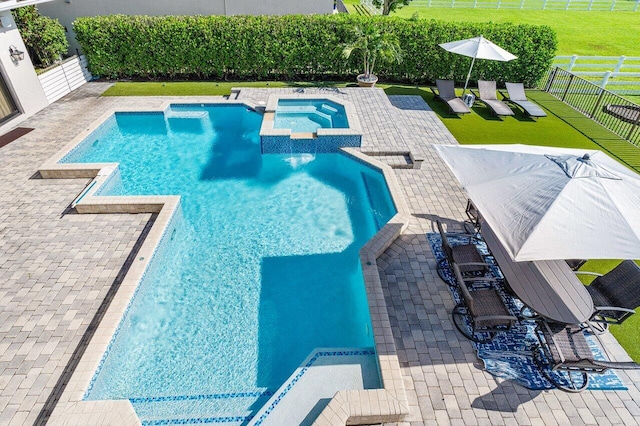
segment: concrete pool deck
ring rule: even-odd
[[[88,183],[87,179],[43,180],[36,173],[39,166],[110,108],[145,109],[170,101],[194,100],[190,98],[98,98],[108,85],[92,82],[21,124],[37,129],[0,149],[1,188],[0,235],[0,424],[41,424],[49,414],[59,390],[84,347],[87,329],[94,330],[103,300],[113,298],[113,291],[122,281],[123,275],[156,218],[153,214],[76,215],[67,207]],[[409,408],[406,424],[637,424],[640,413],[640,374],[630,375],[619,372],[629,391],[588,391],[576,395],[555,391],[530,391],[507,381],[499,380],[481,370],[471,344],[455,331],[449,316],[454,303],[445,284],[436,275],[435,262],[424,233],[431,232],[433,219],[462,220],[466,197],[430,145],[456,141],[420,97],[386,96],[381,90],[341,89],[342,94],[319,89],[305,89],[305,92],[345,97],[355,105],[364,131],[362,152],[409,152],[425,161],[421,169],[400,169],[394,170],[412,215],[407,229],[378,259],[382,295]],[[239,98],[262,102],[272,93],[293,93],[293,89],[241,89]],[[99,424],[107,418],[87,413],[86,424]],[[620,348],[613,341],[608,350],[619,354]]]

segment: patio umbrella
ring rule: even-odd
[[[442,145],[434,147],[453,172],[514,261],[524,261],[581,258],[588,259],[640,259],[640,176],[600,151],[556,148],[520,145],[487,145],[465,146]]]
[[[476,58],[500,61],[505,62],[510,61],[517,58],[517,57],[486,39],[482,36],[440,44],[438,45],[447,51],[473,58],[469,70],[465,83],[463,93],[465,93]]]

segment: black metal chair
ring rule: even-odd
[[[571,325],[552,323],[540,319],[535,329],[539,344],[533,348],[533,360],[544,377],[554,386],[566,392],[580,392],[587,387],[590,373],[602,374],[609,369],[629,369],[640,370],[640,365],[633,362],[616,362],[595,360],[592,352],[584,335],[584,329],[577,325]]]
[[[471,199],[467,199],[467,205],[465,211],[468,218],[465,222],[465,229],[470,233],[476,236],[479,236],[481,228],[481,216],[479,211]]]
[[[446,257],[439,261],[437,268],[439,276],[449,285],[455,287],[456,285],[455,279],[451,280],[446,277],[444,273],[445,263],[452,270],[454,264],[458,264],[460,271],[463,275],[474,274],[486,275],[489,271],[489,266],[482,255],[473,243],[475,236],[468,234],[446,234],[441,223],[438,219],[436,223],[442,240],[441,247]],[[448,239],[450,235],[462,236],[468,238],[468,242],[463,244],[451,245]]]
[[[493,286],[496,280],[492,277],[475,277],[463,278],[458,264],[454,264],[453,269],[462,299],[453,309],[452,314],[454,325],[466,338],[478,343],[485,343],[493,339],[498,332],[509,330],[517,320],[516,316],[511,315],[499,293]],[[468,329],[465,318],[468,318],[471,324],[471,333]],[[477,287],[472,284],[482,284],[482,287]]]
[[[570,268],[574,271],[578,271],[580,267],[581,267],[588,261],[585,259],[566,259],[565,261]]]
[[[635,309],[640,307],[640,267],[632,260],[625,260],[608,273],[603,275],[590,272],[577,271],[576,274],[595,275],[596,277],[587,288],[594,302],[595,308],[595,312],[591,321],[598,322],[604,324],[621,324],[628,318],[635,313]]]

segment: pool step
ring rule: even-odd
[[[373,157],[395,169],[420,169],[424,160],[420,158],[409,151],[365,151],[364,154]]]
[[[339,390],[358,390],[379,388],[381,385],[377,363],[377,358],[372,348],[326,349],[319,348],[312,352],[301,365],[262,408],[247,425],[252,426],[311,425],[322,410]]]
[[[338,109],[326,104],[322,104],[320,108],[320,109],[329,114],[334,114],[338,113]]]
[[[223,394],[175,396],[170,396],[154,398],[138,398],[130,400],[138,416],[144,425],[152,426],[159,425],[205,423],[245,424],[252,419],[254,414],[273,394],[269,390]]]

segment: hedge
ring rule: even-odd
[[[437,44],[482,35],[518,56],[517,60],[506,63],[484,60],[477,60],[472,77],[502,81],[518,81],[532,87],[550,67],[557,45],[555,33],[547,26],[520,25],[497,23],[462,23],[427,20],[340,15],[249,16],[174,16],[160,17],[116,15],[78,18],[74,23],[76,37],[87,57],[91,74],[106,78],[162,79],[305,80],[351,79],[361,72],[360,58],[355,54],[348,60],[342,58],[340,45],[350,40],[354,27],[368,20],[398,36],[403,53],[403,62],[377,65],[375,73],[385,81],[429,83],[438,78],[451,78],[464,82],[471,59],[444,51]]]

